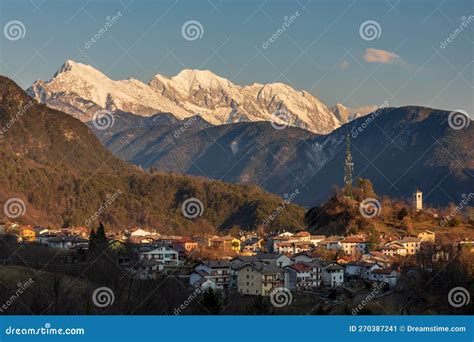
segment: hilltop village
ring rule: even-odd
[[[375,245],[366,235],[328,236],[311,234],[304,230],[265,235],[242,231],[236,236],[196,236],[192,237],[167,235],[139,228],[125,231],[106,233],[107,248],[116,252],[119,256],[117,263],[129,276],[142,280],[155,279],[161,275],[176,272],[186,279],[190,288],[197,288],[203,284],[217,291],[234,290],[243,295],[259,295],[268,296],[274,288],[284,288],[293,290],[307,290],[321,288],[335,288],[357,279],[383,284],[390,289],[395,289],[403,272],[409,272],[413,265],[405,260],[416,260],[416,256],[429,250],[432,260],[448,259],[450,253],[437,244],[436,234],[430,230],[425,230],[414,236],[381,235],[379,244]],[[14,223],[0,225],[0,231],[4,234],[14,235],[20,243],[39,246],[64,252],[64,263],[77,263],[83,261],[91,245],[89,230],[86,226],[53,230],[41,227],[22,226]],[[470,248],[474,241],[455,241],[454,245]]]

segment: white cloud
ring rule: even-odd
[[[372,48],[367,48],[365,53],[363,57],[366,62],[373,63],[391,64],[400,63],[402,62],[401,58],[396,54],[385,50],[381,50]]]

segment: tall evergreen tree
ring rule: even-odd
[[[107,243],[107,240],[105,232],[105,228],[102,222],[101,221],[97,230],[96,236],[96,240],[97,246],[99,246],[103,248],[106,247]]]
[[[255,296],[254,300],[251,302],[247,308],[247,312],[250,314],[257,315],[269,315],[273,314],[273,308],[267,297],[261,296]]]
[[[88,247],[89,252],[94,252],[92,251],[96,250],[96,242],[97,236],[95,231],[94,228],[91,228],[90,234],[89,237],[89,249]]]
[[[221,309],[221,305],[219,297],[216,293],[212,288],[208,288],[203,294],[202,298],[200,302],[202,306],[206,309],[205,312],[206,314],[217,315],[220,313]]]

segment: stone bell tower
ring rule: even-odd
[[[413,200],[412,198],[413,204],[413,210],[416,212],[422,211],[423,209],[423,194],[417,187],[417,189],[413,194]]]

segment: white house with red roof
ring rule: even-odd
[[[380,250],[383,254],[390,257],[401,256],[406,256],[408,252],[406,247],[404,245],[397,241],[386,244],[380,248]]]
[[[310,264],[301,263],[297,263],[292,265],[286,266],[284,269],[288,272],[289,278],[289,288],[292,289],[296,288],[297,289],[309,288],[309,287],[313,286],[312,272],[312,268]]]
[[[171,266],[176,266],[180,263],[179,258],[179,252],[170,247],[166,246],[161,246],[150,251],[142,252],[139,256],[140,260],[154,260],[159,262],[164,265]]]

